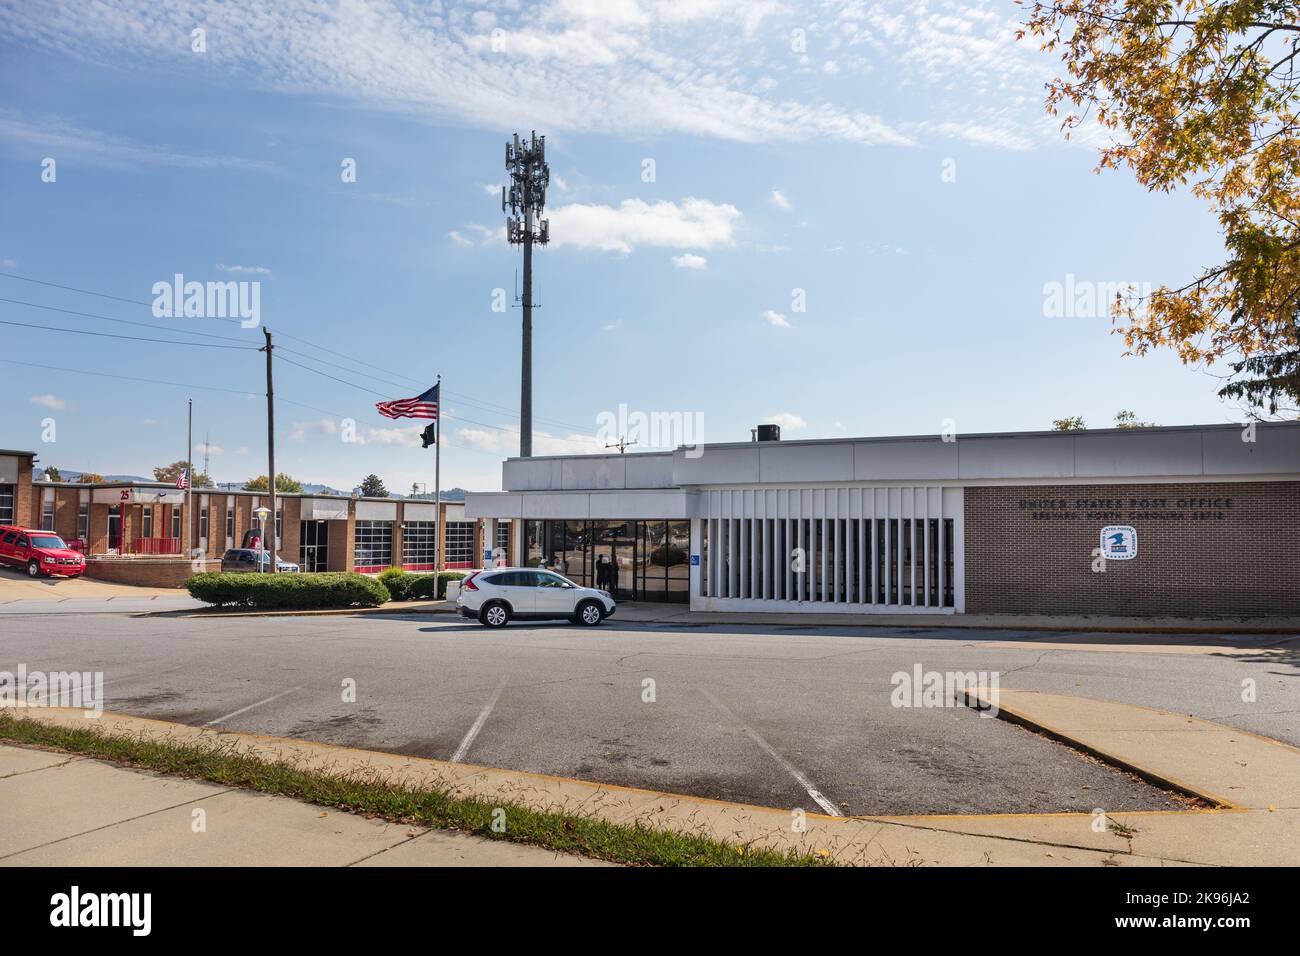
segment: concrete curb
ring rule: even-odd
[[[596,814],[611,821],[703,834],[730,843],[813,850],[854,865],[937,864],[959,866],[1016,865],[1295,865],[1300,858],[1300,807],[1259,808],[1260,788],[1288,787],[1300,761],[1300,751],[1283,745],[1261,752],[1272,741],[1203,720],[1194,730],[1202,737],[1170,740],[1157,730],[1135,740],[1136,750],[1161,754],[1164,761],[1186,761],[1193,774],[1184,782],[1115,747],[1095,747],[1152,779],[1221,806],[1228,802],[1214,795],[1195,775],[1236,779],[1235,753],[1202,752],[1205,734],[1247,738],[1261,764],[1282,761],[1242,776],[1254,806],[1170,811],[1104,811],[1105,827],[1095,828],[1096,813],[1063,813],[880,817],[832,817],[807,811],[805,832],[793,832],[789,809],[748,805],[541,774],[461,764],[291,739],[222,731],[106,713],[98,721],[110,733],[190,743],[213,741],[268,760],[280,760],[323,772],[439,787],[455,793],[558,812]],[[1132,725],[1183,718],[1150,709],[1058,695],[1040,696],[1080,726],[1066,730],[1012,707],[1018,715],[1060,735],[1070,746],[1089,749],[1089,728],[1105,728],[1118,711]],[[41,709],[26,718],[55,724],[85,726],[81,710]],[[1272,781],[1275,768],[1283,784]]]
[[[1208,809],[1225,810],[1243,810],[1219,795],[1202,792],[1185,783],[1164,775],[1118,755],[1088,744],[1056,728],[1019,712],[999,702],[992,708],[986,689],[960,691],[954,696],[958,702],[974,710],[986,712],[992,709],[996,718],[1018,725],[1101,761],[1122,771],[1133,774],[1153,786],[1173,792],[1206,804]]]
[[[684,629],[720,626],[778,626],[785,629],[849,628],[866,630],[875,629],[974,630],[1177,635],[1250,635],[1300,638],[1300,625],[1239,621],[1171,623],[1156,621],[1151,624],[1109,622],[1103,619],[1093,623],[1045,620],[1024,621],[1012,620],[983,621],[942,616],[931,619],[910,615],[905,618],[884,616],[879,621],[863,622],[859,616],[843,615],[848,620],[836,620],[837,615],[819,614],[817,620],[799,620],[805,615],[783,615],[766,613],[718,615],[714,613],[682,611],[662,617],[638,618],[639,609],[623,605],[624,612],[616,624],[647,624]],[[210,609],[137,612],[134,617],[181,617],[199,619],[255,617],[355,615],[457,615],[455,608],[442,602],[423,602],[415,605],[311,610],[228,610]]]

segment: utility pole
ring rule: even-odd
[[[507,219],[507,237],[510,244],[523,244],[522,339],[521,364],[520,457],[532,457],[532,247],[534,242],[546,244],[549,238],[549,222],[539,217],[544,210],[546,189],[549,183],[549,168],[545,161],[545,136],[538,137],[534,130],[530,139],[521,140],[517,133],[506,145],[505,164],[511,179],[510,186],[502,188],[502,211],[511,213]]]
[[[192,518],[191,505],[191,490],[193,483],[192,458],[192,399],[188,399],[188,420],[186,470],[186,485],[184,491],[185,496],[183,506],[184,521],[183,538],[183,552],[192,562],[197,556],[191,552],[191,542],[192,538],[191,527]]]
[[[269,573],[277,573],[276,529],[277,503],[274,428],[272,336],[268,328],[263,327],[266,345],[260,350],[266,352],[267,424],[268,458],[268,482],[270,503],[269,532],[263,527],[263,547],[267,549],[270,555],[270,564]]]
[[[440,439],[441,421],[441,377],[439,373],[435,387],[439,396],[437,413],[435,437],[435,511],[436,519],[434,547],[435,551],[435,575],[443,570],[443,551],[442,543],[445,538],[445,533],[440,492],[440,467],[441,445]],[[435,579],[435,599],[437,596],[437,588]]]

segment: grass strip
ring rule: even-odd
[[[454,829],[491,839],[501,839],[623,864],[663,866],[817,866],[836,865],[826,851],[775,850],[750,844],[725,843],[708,836],[605,821],[593,815],[537,810],[520,805],[454,795],[444,790],[304,769],[283,761],[270,761],[238,751],[230,742],[199,744],[107,733],[97,727],[68,727],[15,717],[11,712],[0,711],[0,740],[83,755],[134,767],[248,789],[405,824]],[[505,810],[505,833],[493,832],[494,810]]]

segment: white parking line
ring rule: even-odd
[[[232,718],[255,708],[271,702],[289,694],[302,689],[302,686],[296,686],[267,698],[249,705],[205,723],[203,726],[208,727],[222,723]]]
[[[508,675],[502,677],[495,690],[483,709],[451,757],[451,762],[462,762],[496,704],[508,681]]]
[[[838,817],[843,816],[838,807],[815,787],[807,777],[780,754],[762,737],[743,722],[708,690],[700,688],[701,693],[721,712],[730,720],[740,726],[744,733],[748,736],[789,774],[827,814]]]

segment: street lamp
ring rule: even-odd
[[[267,518],[270,514],[270,509],[265,506],[260,506],[253,511],[258,519],[261,540],[259,542],[259,549],[258,562],[259,572],[262,572],[265,561],[264,555],[266,554],[266,524]],[[272,573],[274,570],[274,566],[272,566]]]

